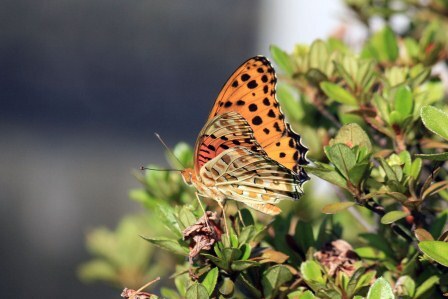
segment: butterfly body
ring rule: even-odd
[[[201,131],[195,145],[194,168],[182,171],[183,180],[196,188],[199,196],[211,198],[221,203],[226,199],[234,199],[264,213],[275,215],[282,211],[274,205],[283,199],[296,200],[302,195],[301,185],[309,179],[301,166],[308,163],[305,157],[307,149],[301,142],[300,136],[293,132],[285,120],[275,96],[276,77],[272,66],[265,57],[258,56],[250,59],[237,69],[224,86],[213,106],[209,119]]]

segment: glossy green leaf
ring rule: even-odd
[[[342,87],[336,84],[329,82],[322,82],[320,85],[321,88],[328,97],[340,103],[355,106],[357,105],[357,101],[355,97],[348,91]]]
[[[429,130],[447,140],[448,140],[448,114],[445,112],[435,107],[431,106],[425,106],[421,108],[421,116],[423,123]]]
[[[314,299],[316,298],[314,294],[309,290],[304,291],[300,290],[299,290],[288,294],[287,298],[290,299]]]
[[[271,298],[275,297],[276,293],[281,285],[291,280],[293,276],[290,270],[286,266],[282,265],[277,265],[267,269],[267,270],[263,272],[262,283],[263,288],[263,292],[266,298]]]
[[[206,289],[209,295],[210,296],[211,296],[216,286],[217,281],[219,274],[219,269],[216,267],[213,268],[207,272],[204,279],[203,278],[202,284]]]
[[[322,179],[342,188],[347,188],[346,181],[337,171],[322,167],[319,167],[321,165],[317,165],[319,166],[317,167],[307,166],[302,166],[306,171],[308,174],[312,174]]]
[[[223,295],[227,297],[227,296],[231,296],[234,292],[235,288],[234,282],[228,277],[225,277],[219,288],[219,292]]]
[[[197,282],[196,282],[188,288],[185,297],[187,299],[208,299],[209,297],[207,290],[204,286]]]
[[[339,143],[325,148],[328,158],[335,166],[339,170],[343,176],[347,179],[349,178],[349,172],[353,167],[356,163],[356,157],[354,153],[347,145]]]
[[[242,260],[246,260],[250,257],[252,248],[251,248],[250,244],[246,243],[247,244],[243,244],[240,248],[241,252],[242,252],[242,256],[239,258]]]
[[[439,283],[440,278],[438,276],[434,275],[427,279],[422,283],[420,285],[417,289],[414,296],[415,299],[422,298],[429,298],[429,297],[425,295],[432,292],[435,285]]]
[[[257,261],[245,260],[237,260],[232,262],[231,267],[232,270],[241,272],[251,267],[255,267],[260,266],[260,263],[256,262]]]
[[[320,283],[324,284],[325,282],[320,265],[314,261],[307,261],[302,263],[300,267],[300,271],[302,274],[303,278],[307,281]]]
[[[349,171],[349,179],[351,183],[355,186],[359,186],[365,177],[370,165],[367,161],[363,163],[358,163],[352,167]]]
[[[372,150],[372,145],[368,136],[362,128],[358,124],[354,123],[349,124],[345,125],[340,129],[334,139],[330,140],[330,145],[333,145],[339,143],[345,144],[351,148],[355,146],[363,147],[367,147],[369,154]]]
[[[242,288],[245,292],[245,294],[251,295],[250,298],[262,298],[262,295],[260,291],[259,287],[255,287],[249,277],[244,272],[239,274],[236,281],[236,285],[240,285],[244,287]]]
[[[399,179],[393,168],[383,159],[380,159],[380,163],[384,170],[388,179],[390,180],[397,181],[398,183]]]
[[[417,180],[420,174],[422,166],[422,159],[418,158],[417,158],[412,162],[411,167],[410,176],[415,180]]]
[[[338,202],[336,203],[332,203],[327,205],[322,208],[322,213],[329,214],[335,214],[342,211],[347,209],[350,207],[354,206],[356,204],[353,202]]]
[[[408,213],[401,211],[391,211],[384,215],[381,219],[381,223],[384,224],[390,224],[395,222],[409,215]]]
[[[375,282],[370,288],[366,298],[369,299],[394,299],[395,297],[393,293],[392,288],[388,282],[382,277],[379,277]]]
[[[402,117],[406,117],[412,113],[413,105],[412,91],[411,90],[408,86],[400,86],[396,92],[395,95],[395,109],[400,113]]]
[[[437,241],[423,241],[418,244],[418,245],[421,251],[424,253],[432,259],[442,265],[446,267],[448,267],[448,244],[447,242]]]

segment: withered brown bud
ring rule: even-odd
[[[122,297],[126,299],[132,298],[133,299],[149,299],[153,298],[152,294],[145,292],[138,292],[132,289],[125,288],[121,294],[121,298]]]
[[[325,245],[323,249],[315,253],[314,256],[327,270],[329,275],[333,276],[337,274],[337,272],[342,271],[350,277],[354,273],[356,269],[354,265],[359,259],[358,255],[354,252],[352,246],[344,240],[335,240],[329,244]]]
[[[207,211],[205,215],[202,217],[194,224],[184,230],[183,233],[184,240],[190,240],[190,244],[189,246],[190,250],[189,254],[190,262],[194,258],[199,254],[201,250],[210,250],[215,243],[220,240],[222,232],[220,228],[217,224],[218,219],[216,212]]]

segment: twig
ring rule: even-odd
[[[391,229],[410,243],[414,243],[414,239],[411,234],[409,229],[395,223],[391,223]],[[363,206],[370,210],[381,217],[385,215],[386,213],[384,208],[373,200],[369,199],[368,201],[363,204]]]

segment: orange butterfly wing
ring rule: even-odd
[[[226,82],[216,100],[209,117],[211,119],[218,115],[231,111],[237,112],[244,117],[253,129],[253,133],[255,138],[270,158],[278,162],[293,171],[299,174],[302,183],[310,179],[301,166],[308,164],[305,156],[308,149],[302,144],[300,136],[294,132],[286,122],[276,97],[276,84],[277,80],[274,69],[268,60],[262,56],[257,56],[248,60],[237,69]]]

